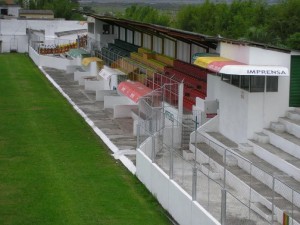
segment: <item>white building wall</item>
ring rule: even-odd
[[[53,20],[22,20],[12,19],[10,20],[0,20],[0,40],[2,40],[2,52],[9,52],[11,48],[11,43],[17,43],[17,47],[19,52],[28,52],[28,38],[26,33],[26,29],[29,28],[35,30],[40,30],[45,31],[44,41],[53,41],[56,37],[55,32],[60,32],[70,30],[83,29],[87,29],[87,23],[82,23],[78,21]]]
[[[160,54],[162,53],[162,38],[161,38],[154,36],[153,37],[153,51],[154,51]]]
[[[113,26],[114,34],[118,39],[119,33],[119,27],[117,26]]]
[[[103,25],[107,24],[101,21],[96,19],[95,26],[95,39],[99,46],[98,46],[99,48],[106,47],[108,43],[113,43],[114,39],[118,38],[117,37],[117,33],[116,35],[113,31],[113,28],[110,24],[109,30],[109,34],[104,34]]]
[[[230,139],[239,142],[244,142],[247,140],[248,110],[248,92],[242,90],[223,81],[219,80],[220,84],[219,85],[220,89],[219,89],[217,98],[219,101],[219,129],[221,133]]]
[[[289,108],[289,99],[290,81],[290,77],[279,77],[278,84],[278,92],[267,92],[264,97],[265,98],[264,103],[265,107],[264,108],[263,115],[265,115],[263,121],[264,127],[268,127],[271,121],[277,121],[278,117],[284,116],[286,112]],[[250,50],[249,64],[256,65],[271,65],[282,66],[286,67],[290,70],[290,61],[291,57],[290,54],[277,51],[266,50],[264,49],[251,47]],[[255,107],[252,108],[255,110]]]
[[[263,93],[249,92],[222,81],[220,76],[208,75],[207,82],[208,87],[207,100],[213,100],[218,99],[219,103],[220,126],[219,129],[222,134],[231,139],[239,143],[244,142],[248,139],[253,138],[254,133],[262,131],[263,128],[269,127],[270,121],[277,121],[279,117],[284,115],[288,107],[283,105],[289,103],[285,101],[286,100],[281,98],[279,92],[269,92]],[[279,90],[284,87],[288,79],[283,77],[279,79]]]
[[[227,58],[240,62],[248,64],[249,62],[249,56],[250,48],[249,46],[235,45],[227,43],[221,43],[220,46],[220,56],[223,57]]]
[[[186,43],[181,41],[177,41],[177,59],[179,59],[183,61],[188,62],[190,61],[191,52],[190,51],[190,45]]]
[[[164,51],[163,55],[164,54],[171,57],[175,58],[176,57],[175,54],[175,50],[176,42],[166,38],[164,38]]]
[[[254,133],[262,131],[262,129],[268,127],[272,121],[277,121],[280,116],[284,116],[289,107],[289,77],[279,77],[278,84],[278,92],[262,92],[258,93],[246,91],[222,81],[219,76],[208,75],[208,88],[207,99],[210,100],[219,99],[220,132],[229,138],[237,142],[243,142],[250,138],[253,138]],[[249,64],[254,65],[273,65],[289,67],[290,63],[290,55],[286,53],[268,50],[254,47],[225,44],[222,43],[221,48],[221,56]]]
[[[142,44],[141,40],[142,36],[140,32],[135,31],[134,34],[134,44],[138,46],[141,46],[141,42]]]
[[[126,31],[125,28],[122,28],[121,26],[120,31],[120,35],[119,36],[120,40],[126,41],[125,40]]]
[[[19,9],[20,9],[22,8],[18,6],[14,6],[10,7],[9,5],[8,10],[8,15],[11,15],[17,17],[19,16]]]
[[[127,28],[127,42],[129,43],[133,43],[133,31],[132,30],[128,30]]]
[[[191,51],[192,49],[191,53],[192,57],[195,53],[205,53],[206,51],[207,50],[199,46],[192,44]]]
[[[151,36],[147,34],[143,34],[143,47],[149,49],[151,49]]]
[[[152,142],[149,138],[150,141],[146,141],[137,152],[136,174],[138,178],[157,199],[159,201],[163,208],[167,210],[170,214],[179,224],[186,225],[196,225],[200,224],[211,225],[220,225],[220,223],[207,212],[201,205],[196,202],[192,200],[191,196],[186,193],[177,183],[172,180],[154,163],[148,158],[144,152],[148,153],[152,146]]]

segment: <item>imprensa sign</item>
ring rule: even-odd
[[[288,68],[280,66],[264,66],[244,65],[225,65],[220,69],[219,73],[235,75],[241,75],[260,76],[289,76],[289,73]]]

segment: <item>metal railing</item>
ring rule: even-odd
[[[154,116],[151,106],[148,103],[148,111],[144,111],[146,120],[139,121],[138,132],[138,146],[151,160],[162,168],[169,177],[178,183],[188,193],[192,196],[192,199],[198,202],[223,224],[272,224],[280,222],[284,219],[289,218],[288,225],[296,225],[300,224],[300,192],[290,185],[286,180],[282,180],[283,172],[277,174],[269,170],[261,162],[252,162],[245,153],[241,152],[237,149],[228,148],[216,139],[208,137],[201,129],[196,129],[197,120],[191,126],[194,130],[190,137],[191,143],[190,149],[182,149],[180,143],[178,143],[181,139],[180,135],[186,125],[182,123],[182,118],[171,117],[165,112],[169,111],[162,107],[154,109],[160,117]],[[150,129],[144,123],[158,123],[157,129]],[[138,105],[143,105],[143,99]]]

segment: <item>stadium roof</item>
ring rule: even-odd
[[[290,50],[288,49],[278,47],[266,44],[249,41],[243,40],[237,40],[221,37],[217,37],[191,32],[163,26],[145,23],[119,18],[108,16],[103,16],[91,13],[81,12],[81,13],[94,18],[100,20],[109,24],[115,25],[133,30],[135,30],[152,35],[160,36],[164,37],[172,38],[200,46],[206,49],[210,48],[215,49],[217,48],[219,42],[224,42],[241,45],[245,45],[258,47],[266,49],[274,50],[284,52],[290,52]]]

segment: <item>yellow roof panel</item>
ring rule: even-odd
[[[220,61],[232,61],[232,60],[222,57],[198,57],[194,62],[194,64],[203,68],[208,68],[208,65],[213,62]]]
[[[102,64],[103,62],[100,58],[96,57],[87,57],[83,59],[82,60],[82,65],[87,66],[92,62],[97,62],[98,65],[98,62]]]

